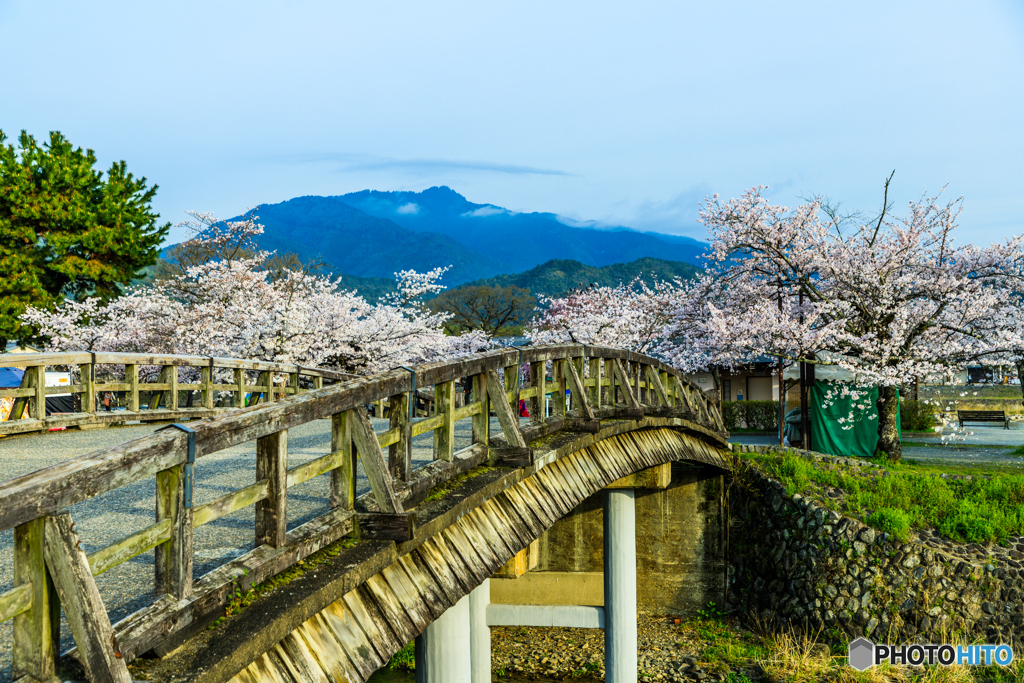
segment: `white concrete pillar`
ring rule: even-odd
[[[466,595],[426,628],[415,640],[415,670],[417,683],[472,683],[472,667],[470,641],[470,596]]]
[[[610,683],[635,683],[638,673],[637,650],[636,546],[635,535],[635,501],[633,489],[607,489],[603,511],[604,533],[604,596],[605,618],[605,682]]]
[[[487,609],[490,602],[490,590],[489,579],[485,579],[483,583],[472,591],[469,596],[470,645],[472,668],[472,683],[491,683],[491,639],[490,628],[488,624]]]

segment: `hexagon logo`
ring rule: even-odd
[[[859,671],[864,671],[874,665],[874,643],[862,637],[850,642],[848,652],[848,661],[850,666]]]

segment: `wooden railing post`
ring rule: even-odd
[[[129,411],[137,412],[140,410],[139,395],[139,378],[138,365],[134,364],[125,364],[125,370],[126,382],[129,386],[127,394],[127,407]]]
[[[513,396],[508,399],[514,415],[518,418],[519,414],[520,390],[520,373],[521,369],[520,365],[516,364],[517,365],[504,367],[504,385],[506,395],[513,392]]]
[[[169,594],[176,600],[180,600],[192,594],[193,544],[193,532],[192,483],[187,480],[192,476],[187,462],[156,473],[157,496],[156,521],[171,519],[170,539],[155,547],[155,573],[156,595]]]
[[[453,418],[454,404],[454,380],[435,385],[435,415],[443,415],[443,421],[441,426],[434,430],[434,458],[450,462],[453,458],[454,448],[454,422]]]
[[[245,397],[246,391],[245,387],[246,381],[245,371],[239,367],[234,370],[234,382],[235,386],[234,393],[234,407],[239,408],[245,407]]]
[[[390,412],[390,429],[398,429],[401,435],[396,443],[389,446],[388,463],[388,469],[395,480],[408,480],[411,473],[411,443],[409,427],[409,403],[410,397],[408,393],[403,393],[389,398]]]
[[[289,373],[289,387],[291,390],[289,393],[293,395],[297,395],[300,393],[299,374],[298,372],[294,373]]]
[[[602,388],[601,383],[602,379],[601,372],[601,358],[590,358],[589,365],[590,378],[594,383],[590,395],[592,408],[596,410],[601,408],[602,402]]]
[[[553,362],[553,377],[552,404],[552,417],[565,418],[566,412],[566,382],[565,377],[566,371],[565,364],[571,361],[565,359],[558,359]]]
[[[29,406],[29,416],[33,418],[35,414],[32,405],[34,400],[27,397],[18,397],[14,400],[9,420],[22,419],[25,413],[26,407]],[[34,366],[25,368],[20,385],[21,389],[35,388],[37,373]]]
[[[205,366],[201,369],[201,380],[202,404],[204,408],[211,409],[214,407],[213,372],[213,362],[211,357],[209,364]]]
[[[543,421],[546,417],[546,402],[545,398],[546,390],[546,362],[541,361],[530,363],[530,380],[531,386],[535,388],[536,392],[531,401],[531,420],[538,421]]]
[[[342,465],[331,471],[331,477],[329,507],[350,510],[354,509],[355,497],[355,456],[351,434],[351,426],[348,412],[343,412],[332,415],[332,453],[342,453]]]
[[[473,398],[481,404],[481,411],[472,417],[472,443],[488,445],[490,436],[490,404],[487,389],[487,377],[484,373],[473,376]]]
[[[268,497],[256,504],[255,537],[255,545],[268,545],[275,548],[281,548],[286,542],[287,459],[288,430],[282,430],[257,439],[256,480],[268,480]]]
[[[82,388],[80,403],[81,411],[87,413],[95,413],[96,409],[96,399],[94,375],[94,365],[91,363],[80,365],[80,381]]]
[[[323,376],[315,376],[313,379],[313,385],[314,389],[319,389],[323,387]]]
[[[30,676],[37,681],[50,681],[56,679],[60,637],[60,603],[53,583],[46,568],[43,551],[44,535],[44,518],[39,518],[15,527],[14,537],[14,585],[32,584],[32,605],[30,609],[14,617],[13,626],[12,680],[17,680],[23,676]]]

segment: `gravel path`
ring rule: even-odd
[[[83,431],[73,430],[0,438],[0,482],[85,454],[142,437],[166,425],[147,425]],[[155,478],[151,477],[70,507],[86,552],[93,552],[151,525],[155,519]],[[253,510],[251,506],[196,529],[194,537],[194,575],[197,579],[216,567],[254,548]],[[255,482],[255,441],[199,458],[195,471],[194,504],[201,505]],[[95,578],[113,623],[149,604],[153,598],[153,551],[148,552]],[[322,475],[288,490],[288,529],[294,528],[327,511],[329,475]],[[289,430],[289,468],[330,453],[331,420],[317,420]],[[13,529],[0,534],[0,593],[13,587]],[[0,683],[10,682],[12,621],[0,623]],[[413,468],[433,460],[432,433],[415,438],[413,446]],[[456,451],[471,444],[471,419],[456,423]],[[362,494],[370,489],[360,462],[357,468],[357,493]],[[66,621],[62,625],[62,650],[74,646]],[[388,421],[374,419],[374,427],[379,433],[388,429]],[[497,420],[492,418],[492,432],[501,433]]]

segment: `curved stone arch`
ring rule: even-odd
[[[596,434],[582,436],[545,453],[531,472],[522,471],[503,487],[455,516],[454,520],[425,537],[404,544],[395,560],[294,628],[275,644],[248,648],[250,663],[230,679],[231,683],[299,683],[307,681],[364,681],[446,610],[479,585],[516,554],[591,495],[618,479],[654,466],[675,461],[689,461],[730,471],[719,437],[698,426],[679,419],[651,418],[637,422],[614,424]],[[214,665],[201,680],[224,681],[241,663],[227,667]]]

